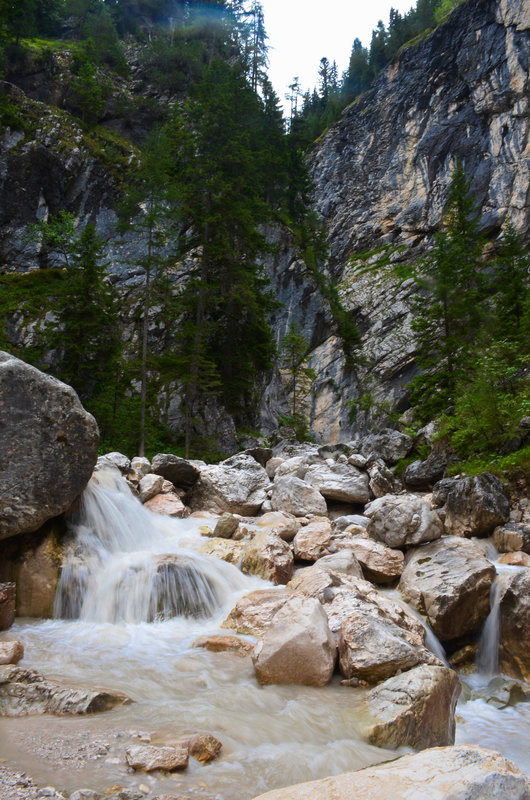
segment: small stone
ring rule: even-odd
[[[133,745],[126,750],[126,759],[129,766],[136,770],[140,769],[148,772],[156,770],[171,771],[183,769],[187,766],[189,757],[187,748],[180,746]]]
[[[17,664],[23,656],[24,652],[24,648],[21,642],[13,640],[15,641],[4,641],[0,642],[0,665],[7,664]]]

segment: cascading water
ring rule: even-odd
[[[484,624],[479,643],[477,655],[477,664],[478,672],[487,677],[492,677],[498,672],[500,633],[500,616],[501,576],[499,575],[493,583],[490,592],[490,612]]]

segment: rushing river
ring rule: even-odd
[[[57,619],[45,621],[20,620],[1,638],[22,640],[26,651],[22,665],[66,684],[117,690],[128,695],[134,702],[103,714],[73,718],[49,716],[0,719],[0,758],[32,775],[36,781],[70,791],[81,786],[103,791],[110,786],[142,787],[142,791],[231,800],[246,800],[268,789],[356,769],[397,756],[367,744],[359,738],[359,691],[341,686],[338,677],[326,688],[258,685],[250,658],[230,653],[214,653],[191,646],[198,636],[228,632],[219,626],[240,595],[271,584],[241,574],[234,566],[196,553],[205,519],[174,520],[151,515],[125,490],[110,480],[106,486],[94,486],[85,494],[84,507],[76,529],[76,545],[63,572],[56,600]],[[480,699],[458,704],[457,742],[479,744],[499,750],[530,774],[530,703],[498,710]],[[206,766],[191,759],[187,771],[167,776],[131,772],[125,764],[124,749],[142,739],[160,743],[194,731],[209,731],[224,743],[220,757]],[[91,741],[104,742],[84,759],[77,757]],[[174,594],[175,573],[182,590]]]

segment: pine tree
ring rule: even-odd
[[[306,400],[316,376],[315,370],[307,366],[308,362],[308,344],[297,322],[292,322],[280,345],[280,368],[286,376],[288,381],[288,390],[290,397],[290,413],[293,418],[304,417],[304,408]]]
[[[510,219],[504,227],[503,236],[499,246],[494,266],[494,273],[496,281],[495,309],[497,318],[496,333],[497,338],[504,338],[521,341],[524,337],[522,327],[530,293],[530,281],[529,277],[530,261],[529,254]]]

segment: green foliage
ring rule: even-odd
[[[290,395],[290,407],[291,417],[305,416],[302,411],[316,376],[316,371],[308,366],[308,344],[297,322],[292,322],[280,345],[280,352],[279,365],[280,369],[286,376],[288,380],[288,391]]]
[[[72,94],[71,102],[75,110],[80,114],[83,121],[90,125],[96,124],[102,115],[111,90],[111,85],[97,69],[95,64],[86,55],[78,57],[75,67],[77,73],[71,84]]]
[[[25,117],[22,109],[11,99],[3,95],[0,95],[0,122],[3,127],[8,127],[13,130],[26,131],[30,129],[30,125]]]
[[[302,442],[308,442],[312,441],[307,416],[302,413],[297,413],[293,415],[283,415],[278,418],[278,427],[288,427],[293,429],[295,433],[297,441]]]

